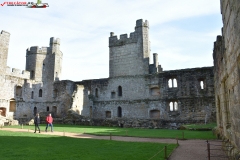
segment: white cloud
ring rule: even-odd
[[[25,65],[25,51],[28,47],[37,45],[40,46],[48,46],[50,37],[59,37],[61,40],[61,49],[63,53],[63,68],[62,79],[68,79],[77,81],[82,79],[101,78],[108,77],[108,41],[109,33],[113,31],[117,35],[133,32],[136,19],[147,19],[150,24],[150,37],[152,52],[159,52],[159,61],[164,69],[171,69],[196,67],[200,67],[205,65],[211,65],[212,60],[211,56],[212,50],[212,45],[216,35],[219,34],[221,27],[217,28],[211,28],[203,35],[201,29],[197,31],[190,31],[178,28],[174,26],[164,26],[164,24],[173,22],[192,17],[210,16],[218,14],[220,17],[220,9],[219,0],[173,0],[169,1],[163,0],[133,0],[129,1],[125,0],[120,1],[118,0],[81,0],[77,1],[73,0],[69,0],[65,2],[61,2],[54,0],[42,0],[49,3],[50,7],[45,9],[32,9],[21,7],[0,7],[1,29],[11,32],[10,47],[8,61],[9,67],[24,69]]]

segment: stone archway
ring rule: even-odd
[[[36,116],[37,112],[37,107],[34,107],[34,111],[32,112],[34,112],[34,116]]]

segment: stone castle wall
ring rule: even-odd
[[[214,49],[213,56],[214,60],[215,90],[215,94],[217,114],[218,135],[224,139],[225,148],[229,155],[233,159],[240,159],[240,129],[239,124],[240,118],[239,109],[240,103],[239,99],[240,95],[240,85],[239,81],[240,75],[240,44],[240,35],[239,37],[240,29],[240,2],[237,0],[221,0],[221,9],[223,25],[222,32],[222,36],[218,36],[216,41],[214,44]]]

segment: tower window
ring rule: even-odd
[[[172,111],[178,111],[178,103],[176,102],[170,102],[169,105],[169,110]]]
[[[35,77],[34,72],[35,71],[31,71],[30,74],[30,79],[34,79],[34,75]]]
[[[201,79],[200,84],[201,89],[204,89],[204,83]]]
[[[34,97],[34,92],[32,90],[31,95],[31,99],[35,98]]]
[[[122,87],[120,85],[118,88],[118,96],[122,96]]]
[[[122,109],[119,105],[118,110],[118,117],[122,117]]]
[[[98,89],[96,87],[95,92],[95,97],[98,97]]]
[[[42,89],[40,89],[39,92],[39,97],[42,97]]]
[[[176,78],[172,78],[168,80],[168,87],[171,88],[177,87],[177,79]]]

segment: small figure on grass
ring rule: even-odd
[[[40,134],[40,128],[39,127],[40,121],[40,117],[38,113],[37,113],[34,119],[35,128],[35,132],[33,133],[36,133],[37,128]]]
[[[52,121],[53,123],[53,117],[52,119],[51,112],[46,118],[46,123],[47,123],[45,131],[46,133],[48,130],[48,126],[52,127],[51,128],[51,132],[53,132],[53,126]]]

